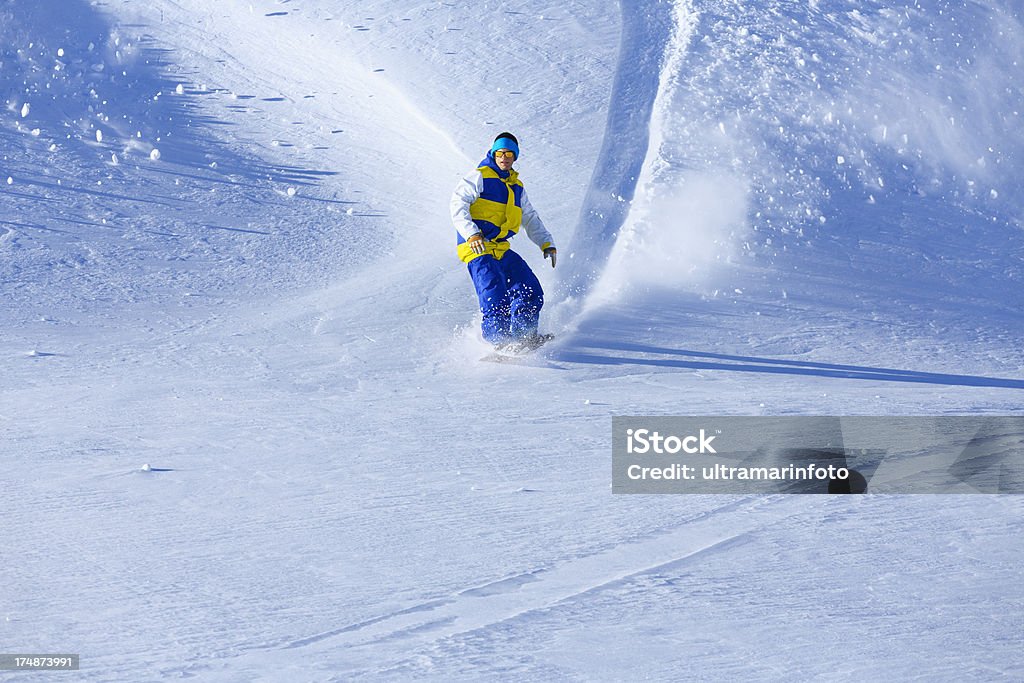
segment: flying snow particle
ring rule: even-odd
[[[95,137],[97,142],[100,143],[103,141],[103,135],[102,130],[98,129],[96,131]]]
[[[291,197],[296,195],[296,188],[292,187],[287,188],[287,195]]]
[[[140,469],[143,471],[147,472],[151,471],[151,467],[148,463],[143,465]]]
[[[346,214],[351,216],[352,215],[354,214],[354,210],[353,208],[349,208],[346,210]]]
[[[846,161],[844,156],[840,155],[837,158],[837,162],[840,166],[841,165],[845,164]]]
[[[30,111],[30,107],[29,103],[26,102],[21,109],[21,117],[23,118],[27,117]]]
[[[999,195],[997,191],[998,190],[993,189],[991,190],[990,191],[990,196],[993,200],[997,199]]]
[[[160,159],[161,155],[159,149],[155,148],[150,152],[149,158],[153,161],[156,161]]]
[[[7,183],[8,185],[12,185],[14,181],[12,176],[7,178]]]
[[[36,128],[31,130],[31,135],[35,137],[39,137],[42,131],[38,128]]]
[[[118,165],[119,163],[119,159],[116,153],[112,153],[111,156],[111,161],[112,165]]]
[[[184,94],[184,89],[183,84],[178,84],[175,90],[176,94],[180,95]]]
[[[65,54],[65,52],[63,48],[59,48],[57,51],[58,58],[59,57],[63,57]]]

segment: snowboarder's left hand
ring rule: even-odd
[[[544,250],[544,255],[545,259],[550,258],[552,268],[554,268],[556,264],[556,259],[557,251],[555,247],[549,247]]]

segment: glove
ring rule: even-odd
[[[557,251],[555,247],[549,247],[544,250],[544,255],[545,259],[550,258],[552,268],[554,268],[556,264],[556,259]]]
[[[486,253],[486,246],[482,234],[478,233],[468,238],[467,242],[474,254],[480,255]]]

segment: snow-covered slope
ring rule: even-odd
[[[0,637],[7,652],[80,652],[82,680],[349,680],[353,679],[542,680],[857,678],[982,678],[1020,675],[1021,503],[1014,496],[816,498],[610,495],[612,414],[921,414],[1019,412],[1024,363],[1019,347],[1022,238],[1020,20],[1011,3],[708,1],[473,3],[293,0],[0,2],[0,271],[5,305],[0,311],[0,450],[5,474],[0,516],[7,540],[0,577]],[[446,213],[449,191],[503,129],[516,131],[525,152],[517,166],[560,247],[556,272],[527,243],[518,245],[549,293],[542,325],[560,336],[531,364],[483,365],[474,300]],[[12,680],[50,680],[50,673],[10,675]]]

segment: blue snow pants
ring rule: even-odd
[[[470,261],[467,265],[476,290],[482,315],[482,333],[485,340],[494,344],[502,343],[537,333],[539,316],[543,303],[543,291],[537,278],[524,260],[515,252],[508,250],[499,261],[489,254],[485,254]]]

